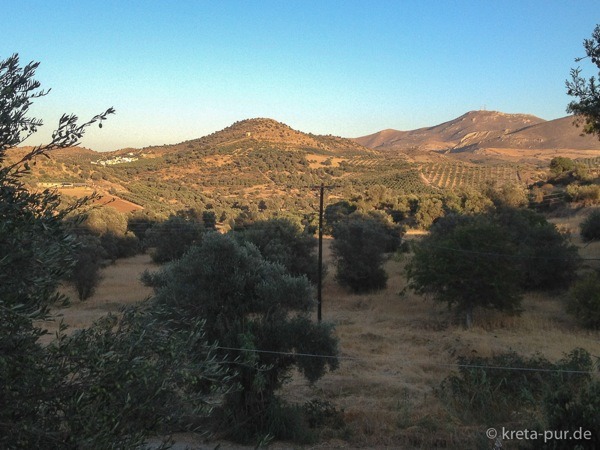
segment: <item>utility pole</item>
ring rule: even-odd
[[[330,189],[336,187],[335,185],[325,186],[322,182],[320,186],[313,186],[313,190],[315,188],[319,189],[319,216],[318,239],[318,256],[317,291],[317,316],[318,322],[322,322],[322,301],[323,261],[323,226],[324,204],[324,192],[326,188]]]
[[[318,267],[317,290],[318,318],[318,322],[321,322],[322,318],[322,274],[323,270],[322,263],[322,251],[323,229],[323,220],[324,198],[324,184],[322,183],[319,188],[320,195],[319,212],[319,219],[318,242]]]

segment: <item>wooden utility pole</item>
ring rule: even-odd
[[[324,205],[324,193],[325,189],[330,189],[338,187],[334,185],[326,186],[322,183],[317,186],[311,186],[310,189],[319,189],[319,210],[318,233],[318,261],[317,284],[317,318],[320,323],[322,320],[322,293],[323,271],[323,227]]]
[[[317,288],[318,318],[318,322],[321,322],[322,318],[322,274],[323,270],[322,261],[322,253],[323,247],[322,243],[323,237],[323,220],[324,198],[324,184],[322,183],[319,188],[320,193],[319,214],[318,244],[318,269]]]

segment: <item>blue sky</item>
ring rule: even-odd
[[[564,116],[569,100],[563,85],[576,56],[583,56],[583,38],[589,38],[596,23],[600,23],[600,7],[597,1],[526,1],[425,1],[338,1],[328,0],[226,1],[51,1],[3,0],[0,59],[19,52],[22,62],[41,61],[36,77],[52,92],[32,106],[31,112],[46,124],[30,144],[46,139],[62,113],[76,113],[84,120],[112,105],[118,112],[100,129],[90,129],[83,141],[84,146],[100,151],[172,143],[200,137],[249,117],[271,117],[304,132],[356,137],[388,128],[406,130],[439,124],[471,110],[483,109],[533,114],[548,120]],[[581,63],[588,76],[595,75],[590,63]]]

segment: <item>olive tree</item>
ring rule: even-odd
[[[151,254],[154,261],[160,263],[171,261],[181,257],[191,245],[199,243],[202,238],[204,230],[204,226],[202,222],[188,219],[177,216],[171,216],[165,221],[156,223],[145,232],[145,245],[153,249]]]
[[[594,210],[581,222],[580,227],[580,234],[583,240],[587,242],[593,241],[600,240],[600,210]]]
[[[76,145],[87,127],[100,122],[113,112],[112,108],[79,126],[75,116],[63,116],[49,144],[37,146],[11,161],[8,157],[8,150],[20,144],[42,125],[41,121],[27,116],[32,101],[46,94],[34,78],[38,63],[31,63],[21,68],[17,54],[0,62],[0,228],[0,406],[0,448],[143,448],[149,436],[185,427],[197,427],[209,412],[209,405],[228,383],[220,361],[205,340],[200,320],[186,333],[172,331],[156,320],[156,311],[129,311],[119,318],[109,317],[88,328],[66,335],[61,325],[56,340],[42,344],[39,339],[46,333],[34,320],[48,318],[48,307],[57,300],[56,287],[69,272],[76,260],[77,243],[63,219],[75,208],[61,208],[58,194],[52,191],[32,192],[23,183],[23,177],[38,157],[50,157],[52,150]],[[195,388],[201,382],[207,387],[201,391]],[[189,347],[197,348],[194,355],[187,353]]]
[[[353,213],[345,219],[335,223],[333,230],[334,240],[331,247],[333,254],[336,259],[337,271],[336,278],[341,285],[347,286],[355,292],[367,292],[385,288],[387,281],[387,275],[383,267],[385,253],[395,251],[400,243],[400,235],[398,229],[387,224],[376,218]]]
[[[519,313],[521,300],[520,275],[518,268],[507,255],[515,253],[515,245],[511,240],[509,234],[497,224],[483,216],[447,216],[431,227],[431,233],[414,246],[414,256],[407,269],[410,287],[420,294],[429,294],[436,300],[447,303],[449,307],[455,307],[459,313],[464,314],[466,327],[471,327],[473,320],[473,312],[476,307],[492,308],[510,313]]]
[[[266,259],[283,265],[291,275],[306,275],[311,282],[317,282],[318,263],[316,253],[317,241],[315,237],[303,231],[299,225],[287,219],[276,218],[269,220],[256,222],[243,230],[234,233],[240,240],[250,242],[255,245]]]
[[[291,369],[295,367],[312,383],[325,374],[327,365],[331,370],[337,367],[337,343],[330,325],[311,321],[308,314],[314,307],[313,290],[306,276],[291,276],[282,265],[265,259],[255,245],[248,242],[239,242],[232,234],[207,233],[200,244],[192,247],[181,258],[166,265],[156,274],[144,274],[144,280],[155,288],[154,302],[165,311],[164,320],[177,329],[187,329],[191,320],[205,319],[204,331],[207,340],[219,342],[218,353],[232,362],[231,369],[237,373],[235,380],[241,389],[226,395],[222,423],[234,439],[247,440],[268,434],[281,438],[292,438],[276,426],[281,421],[281,404],[275,392],[286,380]],[[320,357],[310,357],[306,354],[316,354]]]
[[[519,313],[523,290],[560,289],[567,288],[575,277],[580,261],[576,247],[570,244],[566,236],[561,233],[541,215],[529,210],[509,208],[500,208],[490,213],[470,216],[450,215],[440,219],[431,229],[430,234],[414,245],[414,256],[407,269],[411,287],[421,294],[429,294],[464,313],[467,326],[472,325],[472,312],[475,307],[491,308],[510,313]]]
[[[566,81],[567,94],[578,99],[569,103],[567,107],[567,112],[576,115],[576,125],[583,125],[583,133],[597,135],[600,139],[600,88],[598,85],[598,80],[593,76],[587,79],[581,75],[581,68],[571,69],[571,80]],[[585,39],[583,44],[585,49],[586,56],[582,58],[577,58],[576,61],[578,62],[588,58],[591,62],[599,71],[598,75],[600,78],[600,25],[596,25],[592,35],[591,39]]]

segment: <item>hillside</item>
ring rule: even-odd
[[[318,153],[342,155],[359,154],[369,154],[373,152],[353,140],[330,135],[324,136],[301,132],[293,129],[287,125],[272,119],[264,118],[254,118],[236,122],[230,126],[206,136],[172,145],[158,146],[149,147],[141,150],[123,149],[113,153],[118,154],[130,153],[161,154],[181,152],[192,150],[201,150],[225,148],[231,146],[246,148],[268,145],[275,146],[281,150],[311,150]]]
[[[263,213],[267,215],[297,213],[311,216],[318,207],[314,187],[322,183],[332,187],[328,192],[331,198],[363,197],[373,186],[386,188],[392,195],[425,194],[440,194],[447,190],[478,189],[487,183],[532,183],[547,166],[550,157],[559,155],[580,158],[600,157],[599,143],[591,138],[582,138],[567,118],[547,122],[533,116],[476,111],[437,126],[406,132],[387,130],[356,140],[304,133],[271,119],[258,118],[239,121],[224,129],[204,137],[175,144],[138,149],[126,148],[115,152],[101,153],[82,148],[53,151],[49,159],[41,157],[31,165],[32,171],[25,180],[30,186],[40,188],[55,187],[68,197],[93,191],[119,202],[121,210],[143,209],[164,216],[186,209],[206,210],[212,208],[222,223],[243,213],[248,216]],[[27,149],[17,149],[9,152],[14,159]]]
[[[547,160],[558,154],[566,153],[572,157],[588,157],[600,153],[600,142],[592,136],[580,136],[581,131],[573,125],[573,117],[566,117],[550,121],[546,121],[535,116],[522,114],[508,114],[492,111],[471,111],[453,120],[435,126],[409,131],[385,130],[367,136],[356,138],[355,141],[367,147],[390,153],[404,153],[414,158],[420,156],[433,156],[432,153],[451,154],[460,159],[471,159],[469,155],[486,156],[507,159],[528,159]],[[535,154],[529,150],[538,150]]]

